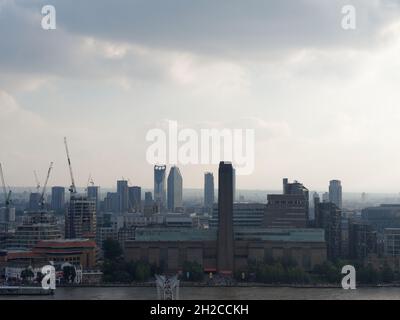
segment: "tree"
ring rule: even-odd
[[[183,280],[194,281],[202,281],[204,277],[204,274],[202,266],[199,263],[195,262],[185,261],[183,264]],[[186,276],[189,275],[189,277]]]
[[[361,267],[357,273],[357,278],[356,278],[359,283],[371,284],[375,284],[378,283],[379,279],[379,275],[377,271],[373,268],[371,264],[369,264],[365,267]]]
[[[149,279],[150,277],[150,267],[147,263],[140,261],[136,264],[135,275],[135,280],[140,281],[145,281]]]
[[[386,261],[381,272],[381,278],[382,282],[386,283],[390,283],[394,281],[395,276],[393,271],[387,263]]]
[[[106,239],[103,243],[104,258],[107,260],[115,260],[119,259],[122,255],[123,252],[121,247],[118,241],[110,239]]]

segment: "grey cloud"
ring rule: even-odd
[[[369,45],[377,40],[374,36],[380,31],[381,27],[397,18],[399,11],[399,3],[394,0],[355,0],[351,1],[345,0],[334,1],[328,0],[301,0],[297,1],[285,0],[226,0],[222,1],[208,0],[197,1],[177,0],[162,1],[156,0],[118,0],[114,1],[104,0],[83,0],[78,3],[59,0],[51,1],[57,7],[58,22],[62,27],[73,33],[91,35],[116,41],[127,41],[153,47],[158,47],[211,54],[237,55],[243,53],[260,53],[265,54],[271,51],[302,47],[335,46],[350,46]],[[342,5],[353,4],[357,10],[358,27],[356,31],[347,32],[341,29]],[[36,10],[47,1],[37,1],[29,2],[29,10]],[[27,6],[26,1],[18,0],[18,5]]]

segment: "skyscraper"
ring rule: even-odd
[[[96,205],[96,212],[98,211],[99,203],[99,188],[101,187],[95,186],[88,186],[87,190],[87,194],[88,198],[94,200]]]
[[[40,209],[40,202],[41,194],[37,192],[33,193],[30,193],[29,200],[29,205],[28,210],[31,211],[36,211]]]
[[[95,201],[84,196],[73,195],[71,197],[65,219],[65,239],[78,238],[87,238],[96,239],[96,218]]]
[[[53,188],[52,186],[51,197],[51,209],[57,212],[57,211],[61,211],[65,209],[65,188],[60,186],[54,186]]]
[[[219,166],[218,197],[218,207],[219,221],[217,245],[217,271],[220,273],[232,274],[234,267],[234,244],[233,221],[233,168],[231,163],[227,162],[220,162]]]
[[[159,212],[164,211],[164,210],[166,206],[166,189],[165,185],[166,185],[165,179],[166,173],[166,165],[160,166],[155,165],[157,166],[154,166],[154,201],[157,207],[157,211]]]
[[[168,202],[168,209],[173,212],[177,211],[181,211],[183,209],[182,198],[182,185],[183,183],[181,174],[179,168],[175,166],[173,166],[170,170],[168,178],[168,191],[167,189],[168,196],[167,194]]]
[[[117,183],[117,193],[119,197],[119,212],[128,212],[128,181],[124,180],[118,180]]]
[[[145,198],[144,203],[143,212],[146,216],[150,216],[156,212],[153,199],[152,194],[151,192],[145,192]]]
[[[141,192],[141,187],[138,186],[128,187],[128,191],[129,197],[128,195],[129,201],[129,209],[135,212],[140,212],[142,211]]]
[[[104,200],[104,209],[102,209],[106,212],[119,212],[120,202],[118,193],[114,192],[107,192],[107,194]]]
[[[341,209],[342,207],[342,190],[341,181],[339,180],[331,180],[329,184],[329,201],[333,203],[339,208]]]
[[[153,200],[152,193],[150,192],[145,192],[145,206],[152,206],[153,204]]]
[[[325,238],[327,245],[327,253],[328,259],[332,260],[332,261],[341,257],[341,236],[342,238],[341,229],[342,217],[341,210],[335,204],[330,202],[320,203],[319,200],[315,200],[315,225],[317,228],[321,228],[325,230]]]
[[[210,214],[212,213],[213,206],[214,202],[214,178],[212,173],[210,172],[206,172],[204,176],[204,207],[206,212]]]

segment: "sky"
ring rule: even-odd
[[[146,151],[150,144],[145,138],[148,131],[154,128],[165,128],[167,121],[177,121],[179,128],[206,129],[253,129],[255,133],[255,168],[253,174],[237,177],[237,187],[243,189],[280,189],[282,177],[302,181],[310,190],[326,190],[330,179],[341,179],[344,192],[399,192],[400,170],[400,89],[400,1],[390,0],[278,0],[157,0],[82,0],[78,2],[62,0],[0,0],[0,161],[3,166],[7,184],[11,186],[35,186],[33,170],[44,180],[49,163],[53,160],[54,166],[50,180],[50,185],[70,185],[63,140],[67,136],[76,184],[85,187],[90,173],[96,185],[110,187],[123,177],[135,186],[152,187],[153,167],[146,160]],[[203,171],[218,172],[215,165],[180,165],[185,188],[203,188]],[[56,8],[56,30],[43,30],[41,8],[49,4]],[[356,10],[356,29],[346,30],[341,26],[343,5],[353,5]]]

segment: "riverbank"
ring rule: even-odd
[[[179,300],[198,300],[202,301],[213,300],[246,301],[245,300],[400,300],[400,288],[370,287],[357,287],[357,290],[346,290],[337,287],[333,288],[321,287],[316,288],[310,287],[305,288],[297,287],[243,287],[184,287],[179,288]],[[25,295],[17,296],[1,296],[0,300],[155,300],[159,299],[156,287],[134,287],[130,286],[118,287],[75,287],[58,287],[54,295],[40,296],[29,296]]]
[[[329,284],[281,284],[249,283],[220,284],[213,284],[188,282],[180,281],[180,287],[197,288],[195,287],[204,288],[222,288],[226,287],[237,288],[283,288],[316,289],[333,289],[342,288],[341,285]],[[56,286],[58,287],[69,288],[67,287],[76,288],[125,288],[156,287],[155,282],[147,282],[145,283],[133,283],[129,284],[113,283],[89,284],[72,284],[66,285],[64,284]],[[396,283],[392,284],[378,284],[374,285],[358,284],[357,287],[360,288],[400,288],[400,283]]]

